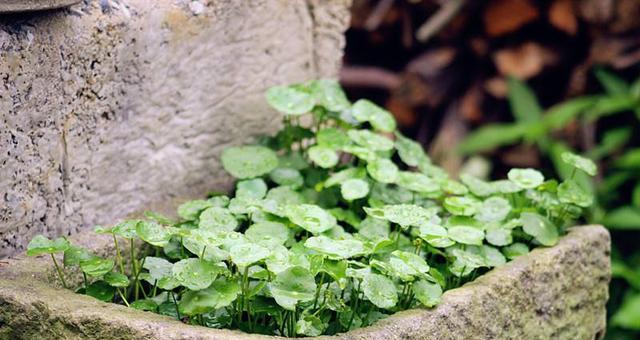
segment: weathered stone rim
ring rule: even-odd
[[[0,305],[17,306],[38,306],[46,315],[37,317],[75,320],[73,326],[81,328],[91,324],[99,324],[98,329],[116,329],[122,335],[145,339],[275,339],[279,337],[248,334],[233,330],[219,330],[187,325],[161,315],[135,310],[111,303],[106,303],[56,287],[53,269],[46,257],[30,258],[21,257],[8,260],[8,265],[0,266]],[[419,336],[440,318],[446,317],[447,313],[475,303],[474,299],[485,298],[492,286],[508,284],[510,280],[516,280],[533,267],[567,254],[594,251],[596,257],[609,256],[609,233],[601,226],[572,227],[556,246],[548,248],[539,248],[487,273],[462,287],[448,291],[444,294],[442,303],[432,310],[417,309],[400,312],[371,326],[332,336],[324,336],[317,339],[393,339],[424,338]],[[111,252],[109,237],[97,237],[89,231],[72,237],[74,243],[85,246],[99,253]],[[591,325],[596,338],[603,337],[604,319]],[[604,268],[602,277],[594,277],[593,281],[607,285],[609,280],[609,268]],[[3,306],[0,310],[0,338],[2,338],[1,328],[3,321]],[[94,336],[106,339],[116,334],[100,334]],[[42,320],[28,320],[27,322],[38,323]],[[598,267],[604,263],[592,263]],[[17,309],[10,312],[21,312]]]
[[[57,9],[67,7],[81,2],[81,0],[0,0],[0,13],[8,13],[23,12],[36,11]]]

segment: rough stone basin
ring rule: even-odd
[[[0,13],[9,12],[15,12],[32,11],[54,9],[65,7],[75,4],[80,2],[82,0],[0,0]]]
[[[400,312],[371,326],[332,337],[319,337],[319,339],[568,339],[601,339],[604,334],[608,285],[610,278],[610,239],[607,230],[601,226],[574,227],[555,247],[538,249],[480,277],[473,282],[445,293],[441,305],[431,310],[419,309]],[[186,325],[166,317],[100,301],[59,288],[49,257],[27,258],[22,255],[15,258],[0,261],[0,339],[99,339],[103,340],[114,339],[267,339],[272,337],[246,334],[238,331],[218,330]],[[103,255],[112,253],[110,238],[82,233],[72,238],[74,243],[81,244]]]

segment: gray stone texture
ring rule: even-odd
[[[262,92],[271,85],[301,81],[318,77],[335,77],[338,71],[344,43],[343,33],[348,24],[350,0],[198,0],[87,0],[66,10],[0,15],[0,259],[22,249],[33,235],[42,233],[53,236],[69,235],[89,226],[109,223],[150,203],[182,197],[200,197],[210,190],[226,190],[231,180],[219,167],[219,154],[224,147],[248,142],[256,135],[274,131],[279,125],[280,118],[266,106]]]
[[[7,12],[33,11],[55,9],[65,7],[74,4],[78,3],[82,0],[0,0],[0,13]]]
[[[535,249],[530,253],[491,271],[463,287],[446,292],[440,305],[430,310],[418,309],[400,312],[371,326],[332,337],[319,337],[318,339],[368,340],[397,339],[457,340],[464,339],[529,339],[590,340],[603,338],[610,276],[610,239],[607,230],[600,226],[574,227],[555,247]],[[0,262],[0,340],[55,339],[163,339],[181,339],[185,340],[214,339],[234,340],[247,339],[276,339],[272,337],[246,334],[238,331],[218,330],[186,325],[166,317],[100,301],[60,288],[49,257],[30,258],[21,256]],[[83,245],[103,256],[114,252],[109,236],[81,233],[72,237],[72,243]],[[79,287],[81,278],[80,274],[67,272],[67,279]]]

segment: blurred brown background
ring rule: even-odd
[[[629,80],[639,73],[640,51],[640,0],[558,0],[546,1],[524,0],[354,0],[351,25],[347,33],[347,44],[341,80],[351,98],[368,97],[387,107],[395,116],[404,132],[422,142],[435,160],[454,173],[458,172],[463,160],[455,151],[456,146],[470,130],[487,123],[513,120],[506,98],[508,75],[525,81],[532,87],[544,108],[570,97],[600,90],[591,72],[593,65],[600,65]],[[535,148],[521,145],[490,153],[496,174],[506,167],[541,166],[541,160]],[[578,144],[591,143],[577,124],[570,124],[559,132],[562,138]],[[588,149],[588,145],[580,145],[579,149]]]

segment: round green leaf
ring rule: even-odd
[[[277,274],[291,267],[298,266],[309,269],[310,265],[309,261],[305,255],[295,254],[289,251],[286,247],[282,246],[275,246],[269,257],[265,260],[268,270],[272,272]]]
[[[307,269],[297,266],[293,266],[277,274],[275,279],[268,285],[271,293],[278,305],[288,310],[294,310],[296,305],[300,302],[307,302],[314,299],[317,286],[313,275]]]
[[[290,238],[290,229],[282,223],[269,221],[261,221],[250,226],[244,233],[249,241],[271,248],[275,246],[284,244]]]
[[[366,99],[359,99],[352,107],[351,113],[356,120],[360,122],[368,122],[377,130],[388,132],[393,132],[396,128],[396,123],[391,113]]]
[[[316,145],[309,148],[308,153],[309,157],[314,163],[323,168],[330,168],[338,164],[339,158],[338,154],[332,149],[327,147],[321,146]]]
[[[440,303],[442,294],[443,292],[442,288],[439,284],[430,282],[425,280],[419,280],[413,283],[413,291],[417,300],[421,303],[426,307],[433,307]]]
[[[70,242],[64,238],[58,238],[54,240],[51,240],[46,237],[42,235],[36,235],[29,243],[27,247],[27,256],[35,256],[43,254],[53,254],[59,252],[63,252],[70,248]]]
[[[207,288],[195,291],[188,291],[183,295],[179,305],[180,313],[186,315],[196,315],[203,314],[216,309],[226,307],[232,304],[241,292],[240,284],[235,280],[229,280],[222,278],[215,281]]]
[[[142,220],[125,220],[112,228],[113,234],[120,236],[127,239],[133,239],[137,237],[137,231],[136,233],[137,226]]]
[[[485,261],[485,265],[488,267],[495,267],[500,266],[506,263],[506,259],[499,250],[493,247],[486,245],[481,246],[477,248],[478,253],[483,257]]]
[[[270,189],[266,197],[267,200],[271,200],[282,206],[290,205],[294,205],[303,203],[303,197],[298,192],[294,191],[291,187],[285,186],[281,186]]]
[[[524,189],[531,189],[535,188],[540,185],[544,182],[544,176],[538,171],[534,169],[526,168],[528,169],[519,169],[511,169],[508,173],[508,178],[513,182],[520,187]]]
[[[94,233],[99,234],[114,234],[113,232],[113,228],[107,228],[99,225],[94,227]]]
[[[228,259],[228,253],[218,248],[223,242],[223,238],[226,237],[226,233],[223,229],[218,230],[204,229],[191,230],[191,234],[183,238],[182,242],[185,248],[197,256],[205,260],[217,262]]]
[[[132,302],[130,305],[131,308],[139,310],[144,311],[156,312],[158,307],[157,303],[154,301],[150,299],[143,299]]]
[[[127,287],[129,284],[129,280],[127,276],[120,273],[110,272],[106,274],[105,273],[104,280],[105,282],[114,287]]]
[[[281,112],[290,115],[301,115],[310,112],[313,108],[315,104],[315,101],[312,95],[299,89],[289,86],[275,86],[268,89],[266,93],[266,99],[270,106]]]
[[[461,174],[460,179],[469,189],[474,195],[481,197],[485,197],[493,194],[495,191],[494,187],[490,184],[473,176],[466,174]]]
[[[368,130],[349,130],[347,133],[348,137],[357,144],[370,150],[375,151],[389,151],[393,149],[394,143],[388,138],[370,131]]]
[[[484,232],[474,227],[468,226],[453,226],[448,228],[448,237],[453,240],[459,243],[473,245],[482,245],[484,238]]]
[[[313,315],[305,315],[297,321],[296,326],[296,333],[301,335],[310,336],[319,336],[323,333],[327,326],[322,320],[317,317]]]
[[[367,171],[372,178],[377,181],[381,183],[393,183],[397,181],[398,176],[399,172],[398,168],[391,160],[384,158],[376,158],[376,159],[368,163],[366,167]]]
[[[63,263],[65,267],[77,266],[81,263],[79,262],[90,259],[93,255],[89,253],[86,249],[80,247],[74,246],[70,246],[64,253]]]
[[[440,188],[439,184],[434,180],[428,177],[423,174],[419,173],[404,171],[400,171],[398,174],[397,183],[398,185],[411,191],[428,194],[438,192]]]
[[[518,192],[523,191],[521,187],[515,183],[509,180],[497,180],[491,182],[490,185],[492,185],[494,189],[494,191],[500,193],[505,194],[509,194]]]
[[[361,241],[354,239],[335,240],[322,235],[308,238],[303,245],[310,249],[317,251],[334,259],[345,259],[364,254],[365,252],[364,245]]]
[[[140,221],[136,226],[136,232],[139,237],[144,241],[154,246],[161,247],[167,245],[172,235],[166,228],[159,224],[155,222],[149,221]]]
[[[419,165],[419,164],[428,160],[421,145],[418,143],[410,139],[405,137],[397,131],[395,134],[396,137],[395,146],[398,152],[400,159],[406,164],[410,166],[415,167]]]
[[[324,186],[326,187],[330,187],[335,185],[340,184],[349,179],[356,178],[363,178],[367,175],[361,168],[347,168],[347,169],[337,172],[333,174],[325,181]]]
[[[454,215],[465,216],[472,216],[478,211],[479,203],[476,199],[470,197],[462,196],[451,196],[444,199],[443,205],[447,211]]]
[[[310,84],[310,88],[318,103],[327,109],[335,112],[344,110],[349,108],[351,104],[350,103],[340,85],[336,80],[328,79],[320,79],[314,81]]]
[[[469,275],[475,269],[486,265],[486,260],[479,254],[469,251],[454,247],[450,247],[452,248],[447,248],[447,252],[454,256],[455,260],[448,268],[450,272],[456,276],[460,277]]]
[[[337,128],[323,128],[316,134],[317,145],[325,147],[335,150],[340,150],[351,143],[350,139],[345,132]]]
[[[188,201],[184,203],[179,206],[177,212],[180,217],[186,220],[193,220],[197,219],[200,213],[204,210],[215,205],[212,202],[204,200],[191,200],[193,201]]]
[[[243,244],[239,244],[232,247],[229,252],[232,261],[239,267],[246,267],[257,262],[262,260],[266,258],[270,253],[269,249],[257,244],[251,243],[247,243]]]
[[[568,179],[557,186],[557,195],[559,200],[564,203],[574,204],[584,208],[591,206],[593,203],[593,195],[586,191],[573,180]]]
[[[426,241],[431,245],[438,248],[446,248],[456,243],[449,238],[447,230],[443,227],[437,224],[433,223],[425,223],[419,226],[419,236]]]
[[[285,207],[285,213],[291,222],[314,234],[318,234],[331,229],[336,225],[337,221],[331,214],[320,207],[316,205],[308,204],[302,204],[298,205],[289,205]]]
[[[212,263],[204,260],[193,258],[185,259],[178,262],[173,265],[172,272],[173,277],[182,285],[192,290],[200,290],[209,287],[215,279],[219,271],[219,267]]]
[[[150,277],[154,280],[159,280],[163,278],[171,276],[173,264],[165,259],[156,257],[151,257],[149,256],[144,259],[143,267],[149,271]]]
[[[557,228],[546,218],[536,213],[524,212],[520,215],[520,220],[523,226],[523,231],[532,236],[541,244],[547,246],[551,246],[556,244],[559,237]]]
[[[253,214],[258,212],[262,210],[264,201],[262,200],[246,197],[236,197],[231,199],[228,207],[229,211],[233,214]]]
[[[511,211],[511,206],[509,202],[503,198],[495,196],[496,197],[491,197],[482,202],[482,203],[476,214],[476,219],[482,222],[496,222],[503,221]]]
[[[355,156],[359,159],[361,159],[367,162],[371,162],[372,161],[379,157],[375,150],[370,149],[362,146],[356,145],[348,145],[343,148],[344,152],[351,154]]]
[[[114,265],[114,261],[110,259],[103,259],[96,256],[89,259],[80,262],[80,266],[83,272],[88,275],[98,277],[103,275],[112,270]]]
[[[365,212],[370,216],[376,218],[385,219],[393,223],[396,223],[404,227],[413,226],[419,226],[427,222],[434,217],[435,213],[434,211],[426,209],[416,205],[406,204],[399,204],[397,205],[386,205],[380,208],[374,208],[364,207]]]
[[[497,226],[492,228],[487,228],[485,237],[488,243],[497,246],[505,246],[510,244],[513,242],[512,231],[511,229],[502,227],[501,226]]]
[[[390,309],[396,305],[398,301],[397,290],[392,280],[382,275],[371,273],[364,276],[362,283],[362,291],[366,298],[379,308]]]
[[[101,301],[108,302],[113,300],[115,292],[115,288],[110,285],[104,281],[100,280],[92,283],[86,287],[85,295],[91,296]]]
[[[247,197],[257,199],[262,199],[266,195],[267,191],[267,186],[263,179],[259,178],[244,180],[237,182],[236,187],[236,197]]]
[[[453,195],[466,195],[469,191],[467,187],[459,182],[453,180],[447,179],[441,183],[441,188],[445,193]]]
[[[357,226],[359,229],[358,234],[371,241],[376,241],[382,239],[388,239],[390,231],[389,221],[382,219],[375,218],[368,216]]]
[[[523,243],[514,243],[502,248],[502,250],[503,254],[509,259],[513,259],[519,256],[527,254],[529,251],[529,249],[527,245]]]
[[[341,184],[341,192],[342,196],[345,200],[350,201],[362,198],[367,196],[369,192],[369,185],[367,181],[359,179],[348,179]]]
[[[592,160],[570,152],[565,152],[561,154],[562,161],[574,167],[583,171],[591,176],[595,176],[597,173],[597,166]]]
[[[281,186],[288,186],[295,189],[301,187],[304,183],[304,179],[299,171],[293,168],[277,168],[272,171],[269,175],[272,181]]]
[[[241,146],[239,147],[231,147],[224,150],[221,157],[222,164],[225,170],[238,179],[244,179],[258,177],[270,172],[278,166],[278,160],[275,152],[265,147],[259,146]]]
[[[391,255],[389,262],[394,273],[398,274],[398,277],[405,281],[412,281],[414,277],[422,276],[429,272],[430,267],[422,257],[416,254],[404,251],[396,250]]]
[[[220,230],[231,231],[235,230],[238,225],[238,222],[236,218],[229,210],[225,208],[216,207],[212,207],[205,210],[200,214],[198,227],[202,229],[215,230]]]

